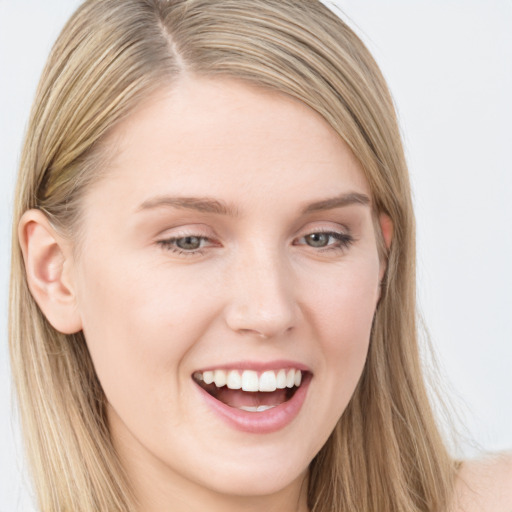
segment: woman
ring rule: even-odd
[[[313,1],[86,1],[69,22],[55,45],[39,88],[23,154],[16,198],[12,285],[11,354],[28,449],[41,510],[312,510],[474,510],[507,506],[511,497],[495,495],[507,478],[505,466],[459,468],[446,451],[427,400],[417,353],[414,299],[414,225],[407,172],[392,103],[379,70],[359,39],[325,7]],[[495,481],[491,487],[479,472]]]

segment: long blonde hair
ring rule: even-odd
[[[352,511],[407,512],[446,511],[452,492],[455,468],[437,428],[424,385],[418,350],[415,299],[415,229],[408,175],[392,100],[380,71],[366,48],[345,23],[317,0],[87,0],[65,26],[52,51],[38,89],[23,150],[17,187],[14,217],[10,311],[10,352],[25,441],[41,511],[47,512],[133,511],[137,509],[111,442],[105,414],[105,397],[98,381],[82,334],[64,335],[51,328],[28,290],[23,260],[17,237],[17,225],[24,211],[40,207],[60,230],[74,238],[79,231],[80,199],[90,183],[97,178],[106,149],[102,144],[107,133],[152,91],[175,80],[181,74],[233,77],[295,97],[322,115],[348,145],[363,166],[378,213],[386,212],[394,228],[380,304],[376,313],[367,361],[356,391],[327,443],[311,463],[308,500],[312,512]]]

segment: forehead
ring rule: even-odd
[[[349,191],[369,194],[368,185],[359,163],[342,139],[320,115],[304,104],[284,94],[259,88],[241,81],[226,78],[202,79],[186,76],[168,88],[163,88],[142,103],[114,130],[106,144],[112,151],[112,158],[104,179],[126,196],[149,196],[157,191],[161,193],[185,193],[198,196],[212,195],[220,197],[234,193],[246,203],[253,197],[257,199],[299,196],[331,196]]]

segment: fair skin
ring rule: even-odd
[[[95,367],[109,403],[108,415],[114,442],[144,512],[268,510],[286,512],[306,510],[307,467],[327,439],[351,397],[363,369],[384,266],[379,257],[368,185],[358,162],[340,138],[316,112],[284,95],[264,91],[234,81],[185,78],[147,100],[112,133],[107,143],[115,152],[108,169],[84,197],[79,258],[75,259],[71,248],[63,244],[64,269],[62,281],[69,290],[68,310],[49,307],[48,316],[59,331],[83,330]],[[238,406],[271,405],[285,401],[279,391],[254,400],[254,392],[234,392],[227,399],[236,405],[234,422],[220,413],[206,398],[194,375],[212,369],[265,371],[302,370],[304,397],[291,413],[285,409],[277,419],[273,411],[239,411]],[[234,211],[221,213],[194,208],[169,204],[177,197],[221,202]],[[44,233],[35,222],[27,229]]]
[[[478,460],[464,461],[458,476],[455,489],[454,510],[458,512],[512,512],[512,453],[501,453],[499,454],[489,455]]]
[[[379,299],[379,287],[386,265],[379,257],[369,188],[359,163],[341,139],[319,115],[295,100],[229,79],[202,79],[186,77],[148,99],[114,130],[106,143],[113,155],[102,177],[84,196],[79,255],[70,241],[57,234],[40,211],[27,211],[19,227],[31,291],[54,328],[69,333],[82,330],[108,402],[107,412],[113,439],[142,511],[153,512],[307,511],[306,494],[308,465],[327,439],[351,398],[365,363],[373,315]],[[301,372],[301,383],[291,382],[290,392],[228,390],[222,383],[206,385],[207,373],[216,370],[218,374],[249,371],[263,379],[262,373]],[[393,234],[389,219],[381,215],[380,226],[388,246]],[[263,410],[242,410],[246,407],[263,406]]]

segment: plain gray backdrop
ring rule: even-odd
[[[491,451],[512,449],[512,125],[512,1],[506,0],[340,0],[334,3],[344,11],[343,16],[370,48],[387,79],[397,106],[411,174],[418,227],[418,299],[440,364],[442,385],[465,430],[460,449],[464,456],[476,456],[479,447]],[[21,447],[15,409],[12,403],[7,344],[8,284],[12,194],[22,139],[39,76],[51,46],[68,17],[79,3],[75,0],[0,0],[0,417],[0,512],[29,511],[31,493]]]

